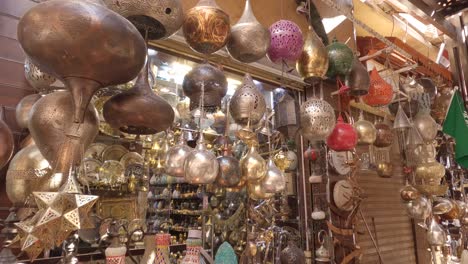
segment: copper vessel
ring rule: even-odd
[[[181,2],[180,0],[111,0],[104,0],[105,4],[111,9],[129,20],[140,32],[144,37],[146,34],[146,30],[148,30],[147,36],[149,40],[154,40],[167,38],[174,34],[182,26],[183,20],[183,12]]]
[[[26,58],[24,66],[25,73],[25,77],[27,81],[37,92],[42,93],[47,93],[51,91],[52,89],[50,86],[56,81],[55,77],[49,74],[44,72],[31,62],[29,58]]]
[[[38,94],[33,94],[26,96],[20,101],[16,107],[16,112],[15,112],[17,124],[22,128],[27,128],[28,126],[29,114],[31,109],[35,102],[36,102],[42,97]]]
[[[103,111],[103,115],[107,123],[112,127],[126,133],[146,135],[147,134],[154,134],[165,130],[171,126],[174,120],[174,112],[172,107],[163,99],[152,91],[148,79],[148,65],[146,65],[138,76],[135,84],[132,89],[116,95],[111,98],[104,104]]]
[[[232,117],[237,124],[247,125],[249,119],[252,126],[258,124],[264,115],[266,110],[266,104],[265,99],[263,95],[258,89],[251,78],[250,74],[245,74],[244,79],[242,86],[237,89],[233,95],[230,102],[229,111]]]
[[[2,118],[0,121],[0,169],[4,167],[12,157],[14,150],[14,145],[15,145],[13,136],[12,132],[8,126],[3,120],[4,120],[4,110],[3,108],[0,115]]]
[[[199,106],[202,90],[202,86],[204,83],[204,99],[203,104],[205,108],[213,108],[221,106],[221,101],[227,92],[227,80],[222,70],[207,63],[204,63],[197,66],[184,76],[183,87],[184,94],[190,98],[190,109],[194,109]]]
[[[97,112],[93,105],[89,104],[86,111],[85,118],[81,124],[74,123],[72,118],[70,118],[73,114],[73,100],[70,91],[57,91],[41,98],[31,109],[30,118],[28,126],[32,136],[39,149],[54,170],[54,172],[68,173],[71,165],[81,162],[83,154],[87,148],[93,141],[98,132],[99,121]]]
[[[235,59],[242,62],[249,63],[257,61],[265,56],[270,45],[270,32],[263,25],[259,23],[254,15],[250,2],[250,0],[246,0],[244,11],[240,19],[231,29],[231,33],[227,45],[227,49],[230,55]]]
[[[186,40],[189,46],[196,51],[205,54],[210,54],[216,52],[226,45],[230,34],[230,20],[228,14],[218,7],[215,0],[200,0],[196,6],[188,10],[185,16],[182,28]]]
[[[369,90],[370,84],[370,76],[367,70],[361,62],[355,57],[352,64],[350,73],[346,76],[345,83],[350,89],[349,93],[353,96],[362,96],[367,94]]]
[[[309,26],[309,30],[305,39],[304,44],[301,55],[299,59],[296,64],[296,69],[304,79],[304,82],[309,83],[313,83],[320,80],[324,78],[326,73],[328,69],[329,63],[328,53],[326,48],[321,40],[312,28],[313,27]]]
[[[97,2],[73,0],[66,1],[56,0],[51,0],[36,5],[24,14],[19,22],[17,31],[18,39],[23,49],[33,63],[45,71],[62,80],[67,88],[72,92],[74,109],[73,114],[74,121],[80,123],[84,122],[84,115],[92,96],[99,88],[127,82],[133,79],[141,69],[145,61],[146,47],[143,39],[135,27],[126,19]]]

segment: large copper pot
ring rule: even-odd
[[[270,32],[261,24],[257,20],[254,15],[250,4],[250,0],[247,0],[245,6],[244,12],[240,19],[231,29],[231,34],[227,46],[229,54],[235,59],[242,62],[249,63],[254,62],[264,57],[270,45]]]
[[[347,75],[351,70],[354,59],[354,55],[352,50],[346,45],[337,41],[335,38],[332,43],[327,46],[326,48],[328,52],[329,62],[329,67],[326,75],[331,78],[338,76],[342,76],[343,77]]]
[[[303,47],[302,52],[296,64],[296,68],[306,83],[313,83],[324,78],[329,66],[329,62],[328,55],[326,48],[321,40],[312,28],[310,26],[307,35],[305,39]]]
[[[183,87],[184,94],[190,98],[190,110],[198,107],[202,91],[202,85],[204,85],[204,100],[203,104],[205,108],[214,107],[220,107],[222,98],[227,94],[227,80],[222,70],[207,63],[198,65],[184,76]]]
[[[143,68],[138,76],[135,84],[132,89],[116,95],[111,98],[104,104],[103,111],[103,115],[107,123],[112,127],[126,133],[133,134],[154,134],[165,130],[172,125],[174,118],[174,111],[170,104],[152,91],[148,79],[148,65]]]
[[[6,176],[6,192],[9,199],[13,204],[15,206],[23,206],[29,196],[35,191],[53,191],[58,189],[64,182],[61,177],[52,177],[52,171],[47,161],[40,152],[35,143],[33,143],[20,150],[13,158],[9,166]]]
[[[29,114],[32,107],[41,97],[39,94],[33,94],[26,96],[20,101],[16,107],[16,113],[15,111],[17,124],[22,128],[27,128],[28,126]]]
[[[83,122],[85,113],[92,96],[99,88],[127,82],[133,79],[141,69],[145,61],[146,47],[143,39],[134,26],[126,19],[97,2],[73,0],[66,1],[58,0],[51,0],[36,5],[24,14],[19,22],[17,31],[18,39],[23,49],[33,63],[45,71],[62,80],[68,89],[72,92],[74,109],[73,116],[74,121],[79,123]]]
[[[146,36],[146,30],[148,30],[147,36],[149,40],[163,39],[171,36],[182,26],[183,20],[183,12],[181,2],[180,0],[111,0],[104,0],[105,4],[112,10],[127,18],[140,32],[144,36]]]
[[[362,96],[367,94],[370,86],[370,77],[366,67],[355,57],[352,64],[351,70],[347,76],[346,75],[345,83],[349,88],[350,95],[355,96]]]
[[[26,58],[24,66],[25,73],[25,77],[27,81],[37,92],[42,93],[47,93],[51,91],[52,90],[51,85],[56,81],[55,77],[49,74],[44,72],[31,62],[29,58]]]
[[[99,121],[97,111],[91,103],[87,106],[85,118],[82,124],[74,123],[70,117],[73,115],[73,100],[70,91],[57,91],[43,97],[37,101],[31,110],[29,123],[28,127],[39,149],[56,173],[57,172],[68,173],[71,164],[81,162],[84,151],[93,141],[98,132]]]
[[[242,125],[246,125],[250,119],[250,125],[254,125],[258,124],[264,115],[266,110],[266,104],[265,99],[263,95],[258,89],[254,83],[250,75],[246,73],[243,83],[241,87],[237,89],[232,97],[230,102],[229,109],[231,115],[235,122]]]
[[[0,169],[4,167],[8,162],[12,156],[14,151],[14,140],[12,132],[6,123],[3,121],[4,117],[4,111],[3,108],[0,115],[3,119],[0,119]]]
[[[185,16],[182,28],[186,40],[189,46],[196,51],[205,54],[210,54],[216,52],[226,45],[230,34],[230,23],[229,16],[216,4],[215,0],[200,0],[196,6],[188,10]]]

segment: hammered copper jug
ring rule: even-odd
[[[185,39],[189,46],[196,51],[205,54],[210,54],[216,52],[226,45],[230,34],[230,20],[228,14],[223,11],[216,3],[215,0],[200,0],[196,6],[188,10],[185,16],[182,27]]]
[[[72,94],[68,91],[57,91],[43,97],[35,103],[31,110],[29,122],[28,126],[32,136],[42,154],[57,173],[69,173],[70,166],[81,161],[85,150],[91,144],[98,133],[98,129],[99,123],[98,114],[93,104],[88,104],[85,114],[85,117],[82,124],[74,123],[72,118],[73,114]]]
[[[254,125],[258,124],[264,115],[266,110],[266,104],[265,99],[263,95],[258,89],[252,79],[251,74],[246,74],[243,81],[242,85],[235,92],[232,97],[230,102],[229,111],[232,117],[237,124],[243,125],[247,125],[249,119],[250,121],[250,125]]]
[[[313,27],[309,26],[309,30],[305,39],[303,48],[300,56],[296,64],[296,68],[306,83],[314,83],[324,78],[329,66],[329,61],[328,54],[326,48],[321,40],[312,28]]]
[[[126,133],[144,135],[157,133],[165,130],[171,126],[174,120],[174,111],[170,104],[152,91],[148,79],[149,65],[146,65],[139,74],[132,89],[123,92],[112,97],[104,104],[103,111],[104,118],[109,125],[114,128]]]
[[[345,83],[349,88],[349,94],[353,96],[362,96],[367,94],[370,86],[370,77],[368,72],[366,68],[359,60],[360,59],[354,58],[352,65],[351,70],[346,76]]]
[[[222,70],[207,63],[198,65],[184,76],[183,85],[182,83],[184,94],[190,98],[190,109],[192,110],[199,106],[202,90],[202,85],[204,85],[204,97],[203,104],[204,108],[215,108],[221,106],[221,101],[227,92],[227,80]]]
[[[45,71],[60,79],[71,92],[73,97],[73,121],[79,123],[84,122],[84,115],[92,96],[99,88],[124,83],[133,79],[141,69],[145,61],[146,47],[143,39],[135,27],[126,19],[97,2],[85,0],[81,1],[77,0],[64,1],[60,0],[51,0],[36,5],[26,12],[19,22],[17,31],[18,39],[23,49],[34,64]]]
[[[4,108],[2,108],[0,114],[1,119],[0,120],[0,169],[4,167],[8,162],[12,156],[14,151],[14,140],[12,132],[8,126],[3,120],[4,120],[5,113],[4,112]]]
[[[28,124],[29,116],[30,111],[35,102],[36,102],[42,97],[38,94],[32,94],[27,96],[26,96],[22,99],[21,100],[16,107],[15,115],[16,117],[17,124],[22,128],[28,128]]]
[[[249,63],[257,61],[265,56],[270,45],[270,32],[263,25],[259,23],[254,15],[250,2],[250,0],[246,0],[244,11],[240,19],[231,29],[231,33],[227,45],[227,49],[230,55],[235,59],[242,62]]]
[[[140,32],[142,36],[146,36],[146,31],[148,32],[147,37],[148,40],[154,40],[167,38],[174,34],[182,26],[183,20],[183,12],[181,2],[180,0],[110,0],[104,0],[107,6],[112,10],[118,13],[129,20]]]

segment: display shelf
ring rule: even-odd
[[[201,198],[195,195],[187,197],[180,197],[176,198],[170,197],[150,197],[147,199],[151,201],[166,200],[196,200],[200,200]]]
[[[162,214],[173,214],[178,215],[195,216],[199,216],[203,215],[203,211],[199,210],[187,210],[169,209],[153,209],[151,208],[147,211],[151,213]]]

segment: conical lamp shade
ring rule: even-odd
[[[396,114],[393,126],[393,129],[406,129],[411,127],[411,125],[410,121],[408,117],[404,111],[401,105],[399,105],[398,108],[397,114]]]
[[[406,143],[408,145],[422,145],[424,142],[422,137],[417,128],[413,126],[411,126],[409,131]]]

